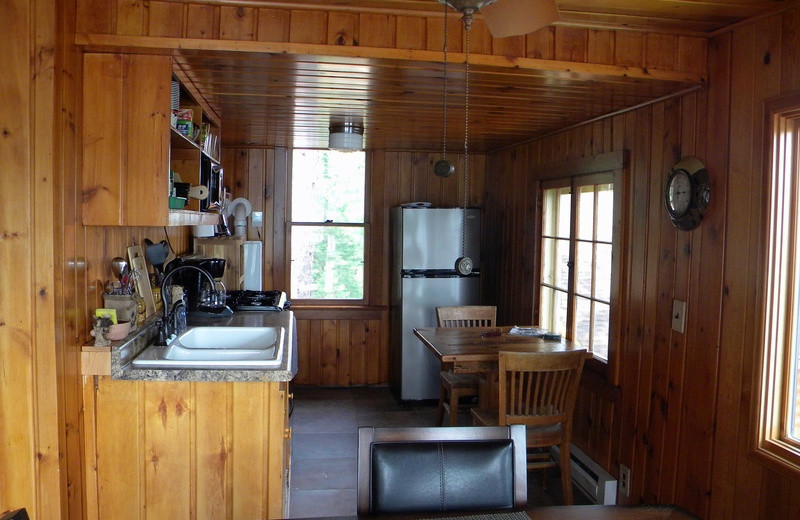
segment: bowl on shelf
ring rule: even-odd
[[[175,197],[169,196],[169,209],[183,209],[187,201],[186,198],[179,197]]]
[[[121,322],[114,324],[109,327],[108,331],[104,333],[104,337],[108,340],[113,341],[118,341],[125,338],[129,334],[131,330],[131,322]]]

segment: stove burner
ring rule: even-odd
[[[227,293],[227,305],[235,311],[281,311],[289,307],[290,303],[286,298],[286,294],[282,291],[268,291],[234,290]]]

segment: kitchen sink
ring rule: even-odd
[[[144,349],[132,362],[136,368],[193,369],[267,369],[279,367],[282,361],[285,330],[281,327],[221,327],[194,327],[187,330],[164,346],[151,345]]]

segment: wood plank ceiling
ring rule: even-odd
[[[364,126],[366,148],[425,150],[441,148],[443,113],[443,66],[436,54],[420,52],[402,60],[395,55],[342,53],[338,56],[281,53],[206,51],[178,51],[175,58],[183,78],[190,79],[223,121],[223,142],[228,145],[326,147],[330,123],[348,120]],[[582,71],[539,68],[536,59],[522,65],[494,60],[479,60],[470,65],[469,150],[487,152],[702,84],[702,73],[686,79],[675,75],[650,76],[650,70],[624,71],[589,65]],[[559,26],[589,28],[622,28],[703,38],[727,26],[790,2],[734,0],[666,0],[654,1],[620,0],[573,0],[559,3]],[[463,54],[452,52],[448,70],[447,149],[455,151],[464,149],[465,93]],[[339,0],[325,6],[330,10],[428,14],[435,17],[441,6],[434,0]],[[278,3],[289,8],[320,7],[319,0],[299,0]],[[464,40],[455,35],[455,50],[460,51]],[[404,30],[399,20],[395,31]]]

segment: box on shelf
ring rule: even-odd
[[[175,127],[177,131],[191,139],[194,135],[194,127],[192,122],[190,121],[179,119],[177,122]]]

